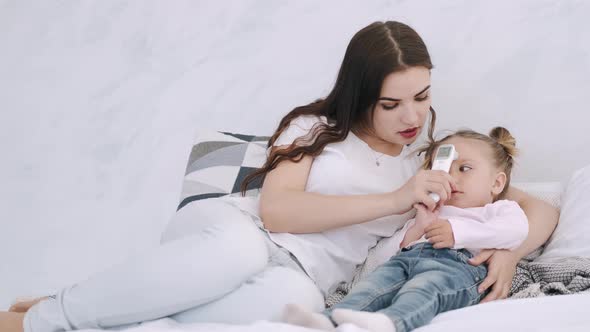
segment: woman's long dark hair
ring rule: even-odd
[[[372,23],[355,34],[349,43],[333,89],[327,97],[304,106],[299,106],[287,114],[281,121],[277,129],[268,142],[268,147],[273,146],[274,142],[289,125],[292,120],[303,115],[325,116],[328,120],[328,125],[320,122],[304,137],[298,139],[286,149],[276,150],[269,155],[264,165],[246,177],[242,183],[241,188],[243,196],[250,182],[259,177],[263,178],[283,160],[298,162],[306,155],[315,156],[319,155],[327,144],[345,140],[350,130],[360,128],[372,128],[371,120],[373,111],[380,94],[383,81],[389,74],[418,66],[432,69],[431,59],[426,46],[420,36],[409,26],[399,22],[390,21]],[[431,119],[428,136],[432,139],[436,117],[434,109],[430,107]],[[302,140],[311,144],[297,144]]]

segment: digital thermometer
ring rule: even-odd
[[[458,154],[453,144],[444,144],[438,147],[432,166],[431,170],[440,170],[444,171],[448,173],[452,164],[454,160],[458,159]],[[437,204],[440,200],[440,196],[435,193],[429,193],[429,195]]]

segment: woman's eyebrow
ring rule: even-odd
[[[401,99],[399,99],[388,97],[381,97],[377,100],[382,100],[393,101],[398,102],[396,101],[401,101]],[[416,97],[421,94],[428,90],[431,86],[429,85],[422,90],[416,94],[415,95],[414,97]]]

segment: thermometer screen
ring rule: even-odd
[[[446,146],[439,148],[437,152],[436,159],[445,159],[449,157],[452,149],[450,146]]]

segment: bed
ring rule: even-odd
[[[590,292],[581,292],[590,288],[590,276],[586,275],[586,271],[575,271],[577,279],[581,277],[583,289],[569,290],[565,287],[562,293],[570,295],[549,296],[541,291],[544,286],[551,286],[544,282],[528,285],[537,287],[537,293],[525,295],[536,297],[502,300],[440,314],[428,325],[416,331],[527,331],[588,331],[590,327],[590,318],[585,312],[590,304]],[[238,195],[239,185],[244,176],[264,162],[267,137],[209,131],[202,131],[197,138],[192,149],[186,171],[179,209],[194,201],[227,195]],[[514,185],[561,209],[561,222],[542,254],[533,261],[551,265],[558,264],[564,257],[575,257],[586,262],[590,256],[590,246],[585,245],[584,234],[590,234],[590,213],[586,211],[590,201],[590,165],[574,173],[567,186],[557,182],[537,183],[514,183]],[[312,330],[276,322],[259,321],[248,325],[200,324],[179,324],[167,317],[125,329],[129,332],[214,331],[226,332],[239,331],[278,331],[291,332]],[[387,257],[387,253],[380,252],[380,246],[386,246],[386,238],[372,249],[366,263],[356,272],[359,279]],[[352,325],[339,326],[338,331],[363,331]],[[255,184],[247,191],[247,195],[257,195],[259,184]]]

